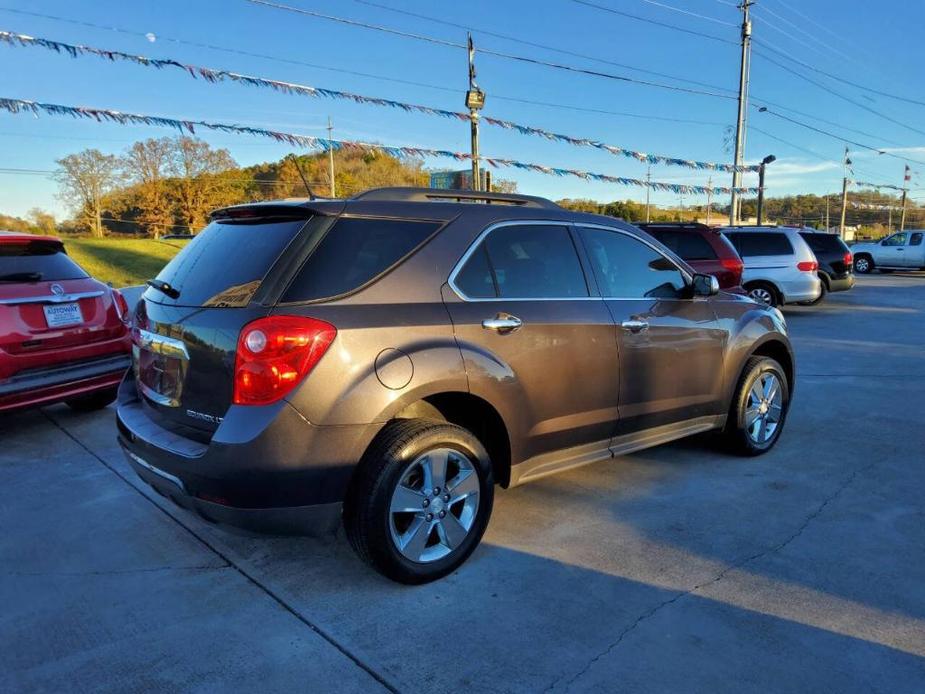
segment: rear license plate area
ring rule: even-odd
[[[82,324],[84,321],[79,303],[65,303],[43,306],[43,310],[47,324],[49,328],[57,328],[70,327]]]

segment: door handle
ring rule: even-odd
[[[649,326],[648,322],[636,319],[622,321],[621,325],[624,329],[634,333],[642,332],[647,330]]]
[[[520,328],[524,323],[518,318],[508,314],[498,314],[496,317],[483,320],[481,325],[485,329],[492,330],[503,333],[512,332]]]

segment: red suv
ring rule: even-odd
[[[117,386],[130,364],[130,338],[127,326],[128,314],[126,301],[119,292],[92,278],[67,255],[61,240],[51,237],[0,231],[0,412],[63,401],[78,411],[103,408],[115,399]]]
[[[715,276],[718,280],[721,289],[727,290],[740,288],[744,266],[743,261],[733,245],[718,229],[699,223],[647,223],[637,225],[670,249],[698,272]]]

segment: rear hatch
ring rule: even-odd
[[[62,244],[58,239],[10,235],[0,235],[0,350],[18,358],[0,366],[0,378],[8,377],[14,363],[23,368],[30,368],[39,364],[47,366],[71,360],[68,349],[113,339],[123,335],[125,329],[118,315],[109,289],[92,278],[66,255]]]
[[[322,233],[326,219],[303,206],[257,206],[249,208],[233,208],[212,221],[152,281],[161,288],[149,287],[142,296],[133,327],[133,355],[138,393],[153,419],[170,430],[201,440],[209,440],[232,402],[235,358],[238,335],[245,324],[269,314],[293,267],[298,267],[314,235]]]
[[[852,271],[852,255],[849,248],[839,236],[833,234],[813,232],[800,232],[800,236],[805,240],[822,267],[827,264],[831,267],[831,271],[838,277],[846,275]]]

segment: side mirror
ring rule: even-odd
[[[702,274],[694,274],[692,282],[693,295],[698,296],[704,297],[717,295],[720,289],[719,283],[716,277],[712,275]]]

